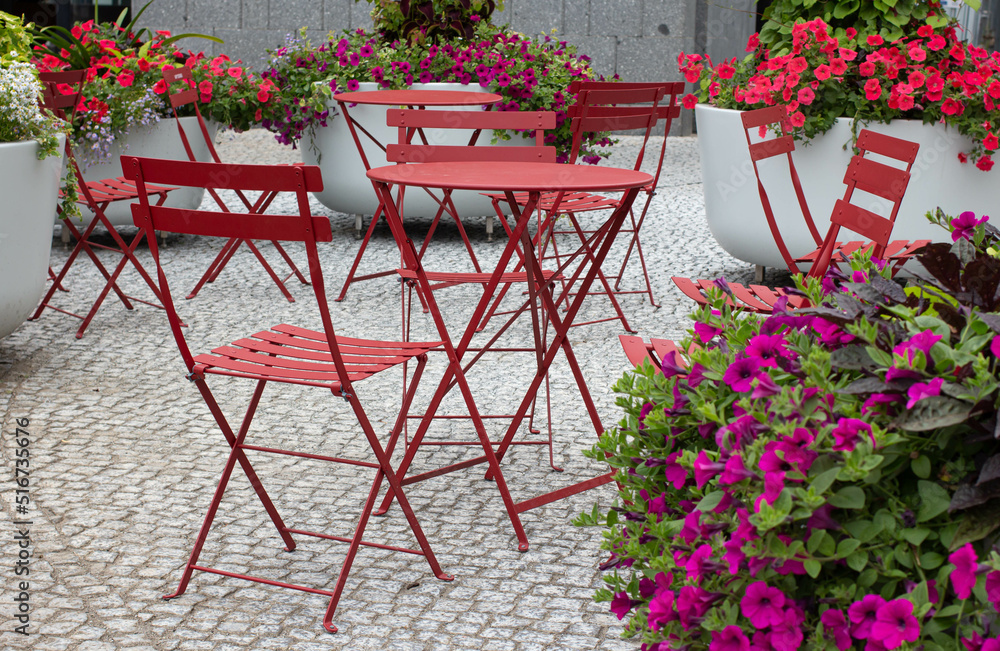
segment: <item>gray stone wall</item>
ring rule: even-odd
[[[509,23],[515,30],[532,36],[555,29],[559,37],[576,45],[581,53],[591,56],[596,72],[608,76],[616,74],[626,81],[649,81],[679,79],[675,61],[680,51],[713,53],[713,57],[738,55],[752,30],[753,20],[748,11],[754,0],[732,0],[727,7],[701,0],[506,0],[504,11],[493,15],[497,24]],[[351,0],[156,0],[145,12],[142,23],[177,33],[197,32],[223,38],[225,45],[189,40],[183,46],[216,54],[223,52],[256,68],[267,64],[266,50],[280,46],[288,35],[306,26],[313,41],[320,41],[331,31],[371,26],[368,3]],[[689,133],[692,119],[685,114],[683,130]]]

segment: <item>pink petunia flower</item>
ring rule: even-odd
[[[852,623],[851,632],[852,637],[859,639],[867,639],[876,620],[876,614],[880,607],[886,603],[884,599],[878,595],[866,595],[864,598],[851,604],[848,610],[848,617]]]
[[[870,438],[874,447],[875,443],[872,433],[871,426],[863,420],[851,418],[840,418],[835,428],[831,433],[834,438],[835,442],[831,449],[838,451],[853,451],[861,437],[861,432],[865,432]]]
[[[780,625],[785,621],[785,613],[784,608],[786,600],[786,596],[780,589],[769,586],[763,581],[757,581],[747,586],[745,593],[740,603],[741,611],[744,617],[748,619],[755,628],[763,628]]]
[[[912,409],[921,399],[940,395],[941,388],[943,384],[943,378],[935,378],[926,383],[915,383],[908,389],[907,394],[909,399],[905,408]]]
[[[986,222],[990,217],[984,215],[981,219],[977,219],[975,213],[971,211],[966,211],[961,213],[958,217],[951,220],[950,224],[953,230],[952,235],[953,242],[963,238],[971,241],[976,227]]]
[[[971,544],[967,544],[954,552],[948,558],[949,562],[955,565],[950,576],[952,586],[959,599],[969,599],[976,582],[976,573],[978,566],[978,559],[976,553]]]
[[[723,382],[736,392],[746,392],[751,390],[753,381],[760,375],[760,360],[750,357],[744,357],[736,360],[728,366],[723,375]]]
[[[711,641],[709,645],[709,651],[750,651],[750,641],[744,634],[739,626],[731,625],[720,631],[712,632]]]
[[[829,609],[824,611],[820,618],[826,634],[833,637],[835,644],[840,651],[845,651],[851,647],[852,643],[848,628],[846,617],[842,611],[834,609]]]
[[[879,641],[889,651],[898,648],[905,641],[912,642],[917,640],[921,634],[918,620],[913,615],[913,604],[910,600],[899,598],[884,604],[878,610],[875,623],[871,626],[870,638]]]

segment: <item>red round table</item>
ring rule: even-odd
[[[374,183],[405,267],[398,272],[406,281],[415,282],[425,301],[450,363],[398,469],[398,476],[404,485],[480,463],[489,464],[488,478],[495,480],[522,551],[528,550],[528,541],[518,514],[523,512],[612,481],[612,472],[514,504],[498,464],[511,444],[559,349],[564,351],[598,437],[605,431],[566,335],[641,188],[652,181],[652,175],[630,169],[529,162],[462,161],[392,165],[369,170],[367,175]],[[427,272],[411,240],[407,237],[389,188],[396,186],[504,192],[517,222],[493,272],[470,274]],[[526,282],[531,299],[537,368],[500,445],[494,452],[465,375],[463,360],[478,326],[501,282]],[[579,256],[578,268],[561,272],[583,280],[564,313],[551,293],[555,275],[542,271],[526,227],[543,192],[625,191],[619,204],[600,230],[603,234],[584,255]],[[461,391],[483,449],[483,456],[403,479],[440,403],[455,384]],[[461,339],[456,343],[448,332],[430,284],[431,280],[449,283],[472,282],[484,284],[484,292]],[[516,252],[521,258],[525,272],[512,274],[505,270]],[[514,192],[528,192],[528,200],[519,211]],[[550,339],[545,331],[550,323],[555,335]],[[381,508],[386,508],[392,496],[388,494]]]
[[[471,91],[425,90],[405,89],[398,90],[354,91],[334,94],[333,98],[340,103],[417,107],[428,106],[452,106],[491,105],[499,102],[502,98],[499,94]]]

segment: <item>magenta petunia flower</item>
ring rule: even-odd
[[[684,525],[676,537],[680,538],[690,545],[702,535],[700,520],[702,513],[697,510],[692,510],[685,518]]]
[[[631,610],[633,603],[628,594],[629,593],[623,591],[615,594],[610,606],[610,611],[617,616],[619,620],[622,620],[627,613]]]
[[[863,599],[855,602],[848,608],[848,616],[853,625],[851,628],[851,636],[857,639],[867,639],[876,620],[876,616],[878,609],[886,603],[882,597],[877,595],[866,595]]]
[[[739,570],[741,564],[746,557],[745,553],[742,550],[743,544],[743,540],[737,538],[733,538],[724,542],[724,547],[726,551],[722,558],[727,565],[730,573],[736,575]]]
[[[994,357],[1000,357],[1000,335],[998,335],[993,337],[992,342],[991,340],[990,350]]]
[[[759,360],[760,365],[765,366],[777,366],[777,358],[788,357],[790,352],[786,348],[784,336],[780,334],[769,334],[767,335],[756,335],[749,340],[745,349],[745,355]]]
[[[943,378],[933,378],[930,382],[924,383],[915,383],[908,389],[907,394],[909,399],[905,408],[912,409],[921,399],[940,395],[941,388],[943,384]]]
[[[835,609],[829,609],[824,611],[820,618],[826,634],[833,637],[835,644],[840,651],[845,651],[851,647],[852,643],[848,629],[847,620],[843,612]]]
[[[722,329],[702,322],[696,322],[694,325],[694,330],[695,334],[701,342],[706,344],[712,340],[717,335],[721,333]]]
[[[959,599],[969,599],[976,582],[976,572],[978,568],[978,559],[976,553],[971,544],[967,544],[954,552],[948,558],[949,562],[955,565],[950,575],[952,586]]]
[[[685,366],[677,362],[677,350],[672,350],[665,355],[661,361],[661,371],[667,379],[676,375],[683,375],[687,373],[687,370]]]
[[[736,392],[746,392],[752,389],[753,380],[757,378],[761,372],[759,369],[760,363],[758,359],[749,357],[743,357],[730,364],[723,375],[723,382]]]
[[[913,615],[913,604],[910,600],[899,598],[884,604],[878,609],[876,619],[870,630],[870,638],[879,641],[889,651],[898,648],[905,641],[912,642],[917,640],[921,634],[918,620]]]
[[[744,634],[738,625],[729,625],[721,631],[713,631],[709,647],[709,651],[750,651],[750,641]]]
[[[1000,651],[1000,639],[995,638],[985,639],[979,651]]]
[[[770,638],[770,642],[771,646],[774,651],[798,651],[801,647],[804,636],[800,626],[796,624],[794,625],[783,625],[772,628]]]
[[[757,478],[756,474],[745,468],[742,458],[738,455],[734,454],[726,461],[724,470],[720,477],[719,482],[722,485],[727,485],[734,484],[747,479]]]
[[[952,219],[950,223],[953,229],[952,236],[953,242],[963,238],[968,240],[972,239],[976,227],[984,223],[990,218],[985,215],[981,218],[977,220],[974,212],[970,211],[960,213],[959,217]]]
[[[725,464],[713,461],[709,458],[704,450],[700,451],[693,465],[696,486],[701,489],[707,482],[715,477],[725,469]]]
[[[763,628],[780,625],[785,621],[785,613],[784,608],[786,596],[780,589],[769,586],[763,581],[757,581],[747,586],[745,593],[740,603],[742,615],[748,619],[755,628]]]
[[[987,575],[986,580],[985,587],[988,599],[996,610],[1000,611],[1000,571],[992,571]]]
[[[648,625],[650,630],[657,631],[665,623],[676,620],[678,617],[675,605],[675,595],[673,591],[669,590],[663,590],[656,595],[649,603]]]
[[[761,372],[758,376],[751,395],[751,399],[757,399],[774,395],[780,393],[781,389],[766,372]]]
[[[913,365],[915,358],[916,351],[923,353],[925,359],[930,360],[930,350],[943,336],[937,335],[930,330],[926,330],[911,337],[893,348],[893,354],[902,356],[908,364]]]
[[[672,484],[676,490],[680,490],[687,481],[688,473],[687,469],[676,463],[676,459],[680,456],[681,452],[676,452],[666,456],[665,472],[665,478],[668,483]]]
[[[832,449],[838,451],[853,451],[857,443],[861,436],[862,432],[866,433],[871,440],[874,448],[875,443],[871,428],[869,424],[859,419],[849,418],[840,418],[835,428],[831,433],[835,441]]]

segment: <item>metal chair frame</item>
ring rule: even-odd
[[[330,632],[338,631],[332,620],[358,550],[362,545],[423,556],[437,579],[452,580],[441,569],[392,468],[391,457],[424,368],[428,352],[440,346],[440,342],[388,342],[343,337],[334,332],[316,243],[333,239],[329,219],[310,215],[308,193],[323,189],[319,168],[312,166],[222,165],[217,163],[174,161],[122,156],[126,176],[138,184],[141,203],[132,207],[135,223],[147,233],[171,329],[187,371],[186,377],[196,385],[231,449],[217,487],[176,591],[163,598],[170,599],[183,595],[195,570],[323,595],[330,599],[322,624]],[[201,354],[193,354],[183,334],[153,233],[159,230],[204,236],[303,242],[323,331],[282,324]],[[349,543],[348,551],[333,590],[318,589],[200,565],[198,560],[233,471],[240,465],[288,551],[296,549],[293,534]],[[338,536],[286,526],[247,456],[247,451],[279,454],[373,469],[376,473],[354,532],[349,536]],[[274,448],[248,442],[248,431],[268,382],[319,387],[348,402],[374,454],[376,462]],[[295,193],[298,215],[261,215],[259,198],[248,212],[194,211],[151,205],[145,190],[148,182],[244,192],[260,192],[263,198],[279,192]],[[384,448],[368,418],[357,387],[361,381],[411,361],[417,362],[409,387],[404,393],[399,413]],[[399,504],[420,549],[408,549],[362,539],[384,479]],[[256,380],[242,424],[234,430],[220,408],[206,380],[211,374]]]

